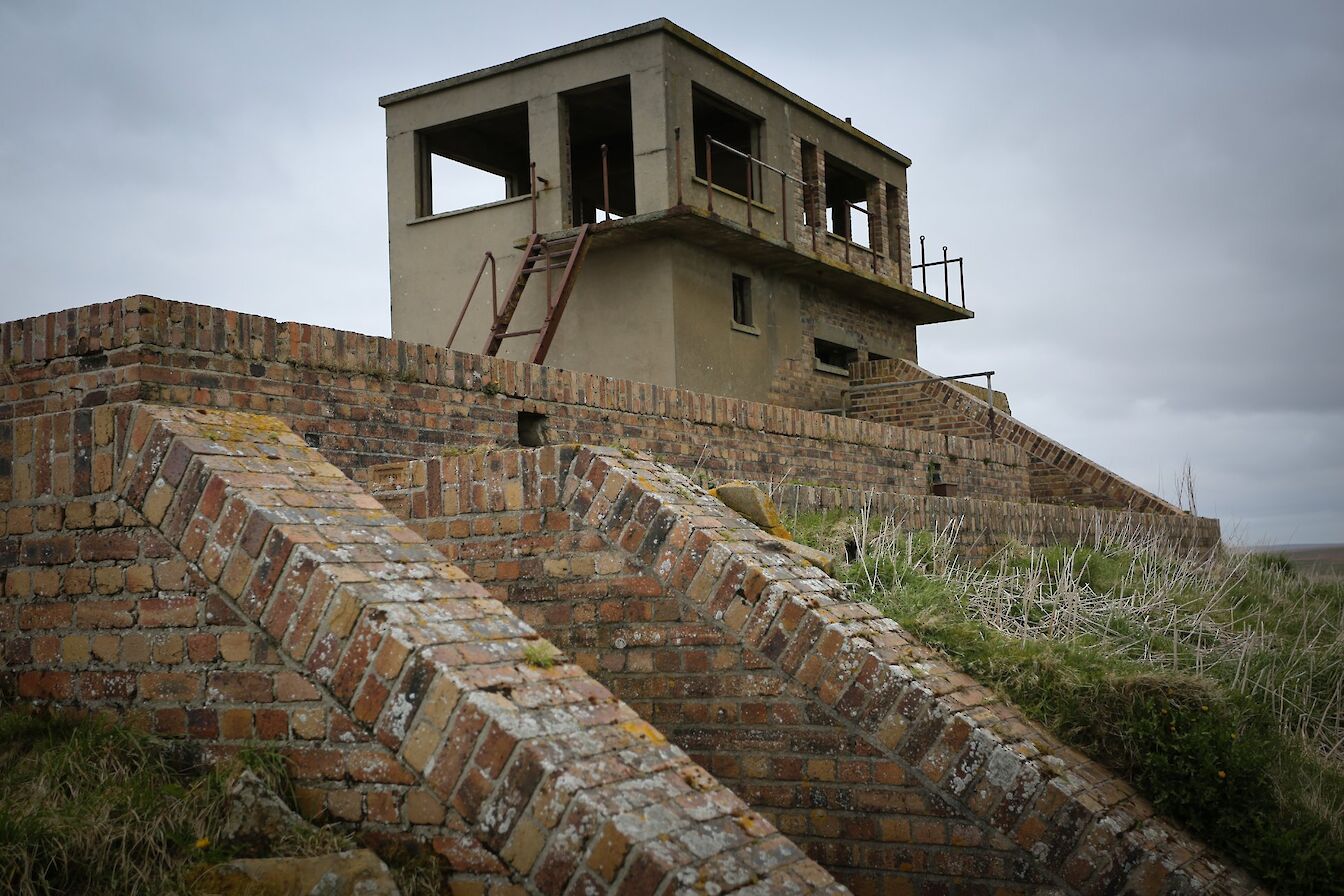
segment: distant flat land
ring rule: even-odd
[[[1286,545],[1257,549],[1258,553],[1283,553],[1300,571],[1330,577],[1344,578],[1344,545]]]

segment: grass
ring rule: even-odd
[[[1283,557],[1225,554],[1211,559],[1189,556],[1134,531],[1098,532],[1086,546],[1031,549],[1014,545],[982,564],[959,561],[952,552],[957,532],[919,533],[902,530],[896,520],[809,514],[789,522],[800,539],[843,557],[846,545],[856,558],[839,572],[856,592],[984,683],[991,685],[1064,740],[1130,779],[1157,807],[1282,893],[1344,893],[1344,584],[1302,576]]]
[[[548,669],[555,665],[560,659],[562,655],[558,648],[544,638],[529,642],[523,649],[523,657],[526,664],[542,669]]]
[[[156,737],[95,718],[78,719],[17,710],[0,712],[0,892],[22,896],[76,896],[111,893],[186,894],[194,877],[203,867],[240,856],[240,848],[219,842],[229,780],[240,766],[250,768],[284,799],[293,797],[284,759],[272,751],[244,750],[233,764],[208,769],[200,767],[180,748]],[[315,855],[354,847],[353,839],[330,828],[299,829],[268,848],[268,855]],[[418,861],[392,866],[406,896],[436,892]]]

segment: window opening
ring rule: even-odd
[[[530,155],[526,104],[520,104],[422,131],[417,134],[420,155],[417,212],[422,217],[492,203],[528,194]]]
[[[732,285],[733,321],[738,324],[749,327],[753,325],[751,290],[751,279],[743,275],[732,274]]]
[[[692,92],[692,113],[695,142],[695,175],[703,180],[707,178],[705,135],[738,151],[759,159],[760,131],[761,120],[750,113],[696,86]],[[744,196],[748,194],[748,160],[715,145],[712,150],[713,181],[715,185]],[[759,201],[761,197],[761,171],[758,167],[751,175],[751,198]]]
[[[814,337],[814,354],[817,362],[827,367],[843,369],[847,371],[848,365],[858,360],[858,351],[854,348]]]
[[[869,188],[875,179],[827,153],[825,157],[825,200],[828,231],[866,248],[872,244],[867,211],[869,207]]]
[[[573,226],[634,215],[636,210],[631,94],[628,77],[618,81],[586,87],[562,95],[566,112],[569,157],[571,222]],[[602,146],[607,146],[607,175],[604,194]]]

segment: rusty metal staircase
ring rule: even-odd
[[[529,237],[522,259],[505,296],[503,306],[496,309],[493,323],[482,354],[496,357],[505,339],[530,335],[539,335],[530,361],[535,364],[543,363],[574,285],[578,269],[587,250],[589,225],[585,224],[572,233],[549,239],[535,232]],[[516,312],[530,278],[537,273],[544,273],[546,284],[546,312],[541,325],[536,328],[511,332],[508,328]]]

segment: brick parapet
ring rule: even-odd
[[[0,324],[0,420],[133,400],[245,410],[281,416],[346,471],[380,461],[436,454],[446,447],[517,443],[517,413],[544,413],[558,438],[621,440],[687,468],[758,479],[800,478],[812,482],[916,491],[928,490],[922,464],[934,456],[954,467],[971,467],[985,492],[1011,499],[1024,498],[1029,489],[1026,455],[1017,448],[806,411],[486,357],[143,296]]]
[[[457,544],[462,562],[492,563],[491,557],[524,561],[501,579],[488,581],[493,591],[584,657],[588,667],[655,720],[857,891],[925,884],[961,893],[992,885],[1006,893],[1050,884],[1075,893],[1257,892],[1253,882],[1160,818],[1128,784],[1070,749],[913,639],[869,605],[851,601],[841,585],[779,550],[773,539],[732,514],[673,469],[642,456],[601,449],[552,448],[438,459],[442,505],[435,516],[421,495],[434,477],[421,461],[370,472],[370,487],[406,506],[410,522]],[[544,560],[582,555],[607,559],[606,572],[582,570],[589,588],[583,591],[562,562],[547,568]],[[534,487],[540,467],[561,468],[571,464],[562,489]],[[809,808],[774,801],[777,791],[831,796]],[[545,530],[554,536],[530,567],[521,546]],[[568,583],[577,588],[565,603],[531,599]],[[855,774],[847,788],[812,775]],[[923,795],[884,786],[899,778]],[[763,747],[758,737],[768,731],[770,740],[793,746]],[[994,858],[1016,852],[1016,863]]]
[[[906,360],[897,358],[851,364],[850,413],[855,417],[979,439],[995,438],[1022,448],[1031,458],[1032,501],[1075,503],[1162,514],[1183,514],[1182,510],[1000,411],[994,415],[994,428],[990,432],[990,404],[949,382],[926,382],[915,385],[899,385],[908,381],[934,378],[934,374]]]

